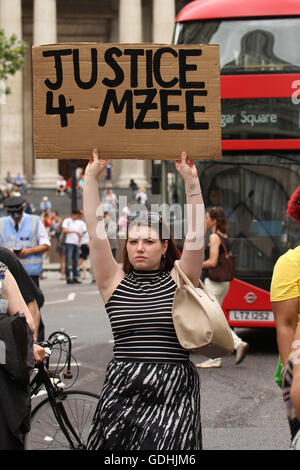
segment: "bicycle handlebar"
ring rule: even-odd
[[[73,377],[71,370],[71,363],[72,343],[72,339],[77,339],[77,336],[69,336],[67,333],[59,331],[55,331],[51,333],[46,342],[38,343],[48,351],[46,352],[47,356],[46,360],[47,362],[47,369],[49,365],[49,358],[51,354],[52,349],[55,344],[67,344],[67,371],[63,374],[65,379],[72,379]]]

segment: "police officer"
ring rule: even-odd
[[[35,283],[39,288],[39,279],[42,272],[43,262],[43,254],[49,249],[50,245],[49,237],[45,228],[41,221],[39,216],[24,213],[26,202],[22,197],[17,196],[13,196],[4,200],[4,207],[6,208],[8,215],[0,218],[0,245],[13,251]],[[39,342],[44,340],[44,326],[41,319],[38,338]]]

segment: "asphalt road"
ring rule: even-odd
[[[224,358],[221,368],[199,370],[201,385],[201,412],[203,432],[203,445],[205,450],[286,450],[289,446],[289,430],[281,393],[274,380],[274,373],[277,363],[277,351],[275,331],[268,329],[238,329],[238,334],[251,345],[246,360],[236,367],[234,363],[234,356]],[[112,336],[103,303],[94,284],[87,280],[81,285],[66,285],[65,281],[60,281],[58,272],[48,272],[47,279],[41,281],[41,286],[46,298],[42,313],[47,335],[56,330],[64,329],[67,333],[78,337],[73,346],[74,357],[80,363],[79,376],[73,388],[99,393],[104,379],[106,365],[112,357]],[[192,354],[191,360],[196,363],[206,358]]]

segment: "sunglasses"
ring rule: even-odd
[[[128,217],[127,217],[129,222],[137,222],[144,221],[152,223],[157,223],[163,220],[160,214],[159,213],[151,212],[137,212],[133,215],[128,215]]]

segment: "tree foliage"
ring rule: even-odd
[[[27,47],[26,43],[22,40],[18,40],[15,34],[11,35],[8,39],[5,35],[4,29],[0,29],[0,80],[7,80],[10,75],[13,75],[24,66],[25,62],[24,58]],[[10,93],[10,88],[6,86],[6,93]]]

